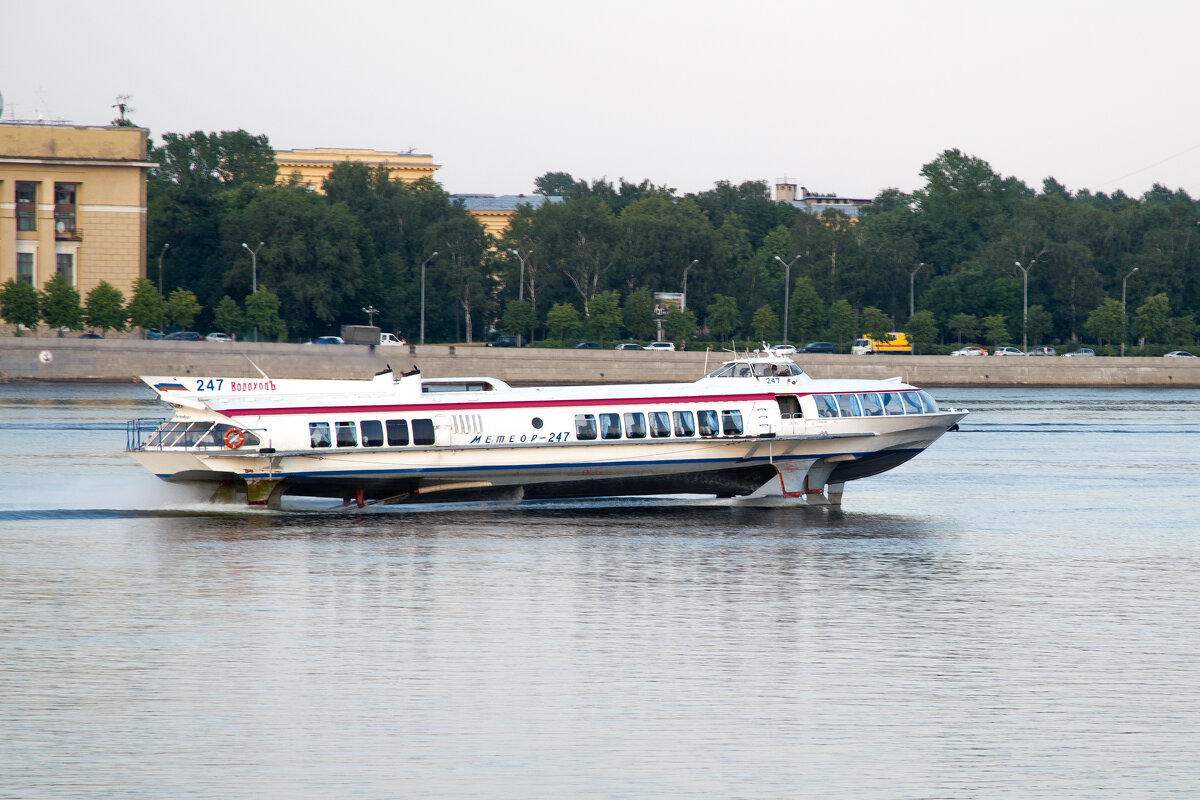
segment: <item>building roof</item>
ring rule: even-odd
[[[474,194],[452,194],[450,200],[461,201],[467,211],[477,213],[515,213],[521,205],[529,205],[536,209],[548,202],[555,203],[561,203],[563,198],[559,196],[527,195],[523,194],[511,195]]]

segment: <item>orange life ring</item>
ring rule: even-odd
[[[231,449],[238,449],[245,443],[246,437],[245,432],[237,428],[230,428],[224,435],[223,439],[226,446]]]

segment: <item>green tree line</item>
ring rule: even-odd
[[[421,325],[422,290],[426,341],[480,341],[497,331],[566,344],[573,337],[649,339],[661,334],[677,340],[781,340],[829,339],[843,346],[862,333],[908,330],[922,352],[973,340],[995,344],[1144,341],[1165,347],[1194,344],[1200,296],[1200,208],[1186,193],[1156,185],[1141,197],[1069,190],[1049,177],[1037,191],[974,157],[949,149],[921,168],[924,186],[911,194],[887,188],[853,221],[832,210],[818,217],[772,199],[765,182],[717,183],[711,190],[686,195],[648,181],[577,180],[567,172],[549,172],[535,179],[537,192],[563,201],[521,206],[505,234],[496,241],[432,179],[405,184],[360,163],[338,164],[317,194],[290,180],[280,184],[268,138],[228,130],[220,133],[166,134],[151,155],[147,277],[164,303],[177,291],[189,292],[199,307],[193,321],[199,327],[300,339],[338,332],[340,324],[366,322],[365,306],[378,308],[377,323],[416,341]],[[656,318],[653,292],[686,292],[686,309]]]

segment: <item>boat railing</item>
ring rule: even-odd
[[[126,424],[126,451],[140,451],[146,449],[146,444],[149,440],[149,436],[168,420],[160,417],[158,418],[141,418],[128,420]]]
[[[126,451],[166,450],[164,449],[208,452],[235,451],[244,444],[263,452],[274,452],[269,443],[263,444],[265,429],[240,428],[225,423],[211,422],[173,422],[164,418],[140,418],[127,421],[126,428],[127,438]],[[232,440],[228,437],[231,432],[237,432],[236,438]]]

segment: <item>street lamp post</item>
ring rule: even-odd
[[[438,256],[438,251],[434,251],[422,264],[421,269],[421,294],[420,317],[420,344],[425,345],[425,284],[426,266],[430,261]]]
[[[1134,267],[1122,280],[1122,313],[1124,319],[1126,312],[1126,283],[1129,278],[1140,269],[1138,267]],[[1124,356],[1125,352],[1125,338],[1124,335],[1121,345],[1121,355]]]
[[[163,297],[163,258],[167,250],[170,246],[169,242],[164,244],[158,260],[159,272],[159,284],[158,286],[160,297]]]
[[[263,242],[260,241],[255,249],[251,249],[244,241],[241,246],[246,249],[252,256],[252,294],[257,293],[257,252],[263,246]]]
[[[1021,270],[1023,275],[1023,315],[1022,338],[1022,351],[1027,350],[1027,303],[1028,271],[1037,263],[1035,258],[1030,264],[1028,268],[1023,266],[1019,261],[1014,262],[1015,266]]]
[[[687,276],[690,269],[698,263],[698,259],[694,259],[684,268],[682,284],[682,294],[683,296],[681,304],[681,310],[686,308],[687,280]]]
[[[789,314],[790,268],[800,256],[799,253],[786,263],[778,256],[773,257],[785,267],[785,284],[784,311],[783,344],[787,344],[789,337]]]
[[[381,312],[372,305],[362,308],[361,310],[368,315],[368,326],[373,328],[373,321],[374,315]]]
[[[925,266],[924,261],[918,264],[916,269],[911,272],[910,277],[910,319],[912,318],[915,312],[915,293],[914,295],[915,278],[916,274]]]
[[[532,254],[534,248],[530,248],[523,256],[519,250],[514,248],[510,251],[519,258],[520,266],[519,293],[518,299],[523,301],[523,290],[525,265],[525,261],[528,256]]]

